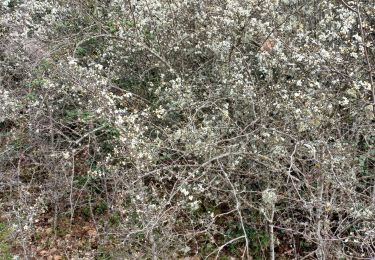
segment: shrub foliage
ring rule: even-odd
[[[291,258],[328,259],[375,258],[375,129],[375,51],[375,6],[372,0],[349,1],[345,0],[219,0],[127,0],[44,0],[2,0],[0,7],[0,220],[7,228],[6,253],[26,257],[53,256],[57,259],[169,259],[185,258],[192,259],[287,259]]]

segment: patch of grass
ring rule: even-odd
[[[70,109],[66,109],[64,112],[64,118],[66,122],[73,122],[77,121],[85,123],[89,122],[92,119],[93,115],[88,111],[83,110],[74,108]]]
[[[95,213],[99,215],[104,213],[107,210],[108,206],[106,202],[101,202],[97,204],[94,209]]]
[[[249,246],[251,251],[254,258],[255,259],[261,259],[262,251],[266,250],[269,244],[270,238],[269,234],[265,231],[259,230],[252,228],[247,228],[246,232],[250,242],[251,242]]]
[[[215,249],[215,245],[214,245],[209,242],[205,242],[207,243],[202,243],[199,249],[199,255],[203,257],[208,255],[209,254]]]
[[[56,229],[56,235],[60,237],[65,237],[68,233],[69,235],[69,231],[67,227],[63,226],[58,226]]]
[[[7,240],[9,235],[9,231],[7,226],[3,223],[0,223],[0,259],[8,260],[12,259],[11,253],[10,250],[10,246]]]
[[[262,254],[267,248],[269,244],[270,238],[268,233],[262,230],[251,227],[245,224],[246,234],[248,238],[249,244],[249,248],[251,256],[255,259],[262,259]],[[225,233],[218,241],[221,245],[228,241],[243,235],[242,227],[240,222],[236,221],[232,221],[227,223],[228,228]],[[231,255],[236,257],[240,257],[240,253],[243,248],[244,244],[244,240],[241,240],[234,243],[227,245],[223,252]]]
[[[86,207],[81,208],[80,211],[81,216],[85,219],[89,219],[90,217],[90,211],[89,207],[86,206]]]
[[[109,218],[109,222],[111,226],[115,227],[119,226],[121,218],[120,220],[120,216],[119,213],[115,212],[116,213],[111,214]]]
[[[113,251],[107,248],[101,247],[98,250],[98,254],[96,255],[94,259],[97,260],[112,260],[113,258],[111,251]]]

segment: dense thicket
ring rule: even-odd
[[[316,0],[104,0],[1,0],[0,10],[0,257],[67,259],[218,259],[355,259],[375,257],[375,137],[374,74],[375,6],[373,1]]]

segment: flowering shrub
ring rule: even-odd
[[[375,100],[374,70],[375,7],[372,1],[316,1],[276,0],[186,1],[144,0],[74,1],[2,0],[0,7],[0,188],[0,221],[9,225],[13,254],[22,257],[48,257],[74,259],[163,259],[188,257],[205,258],[319,258],[375,258],[374,210]]]

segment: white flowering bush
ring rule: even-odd
[[[12,254],[21,258],[84,259],[238,259],[282,259],[286,258],[323,259],[375,258],[374,212],[375,208],[374,158],[375,154],[375,96],[374,73],[375,7],[372,1],[312,1],[280,0],[184,1],[147,0],[69,1],[8,0],[1,2],[0,11],[0,221],[8,226],[11,233],[7,240]]]

